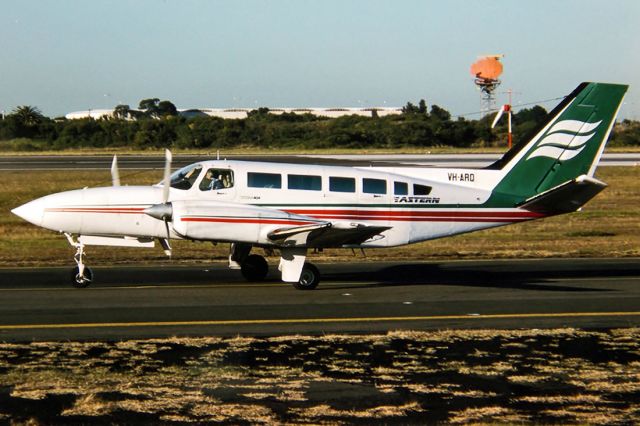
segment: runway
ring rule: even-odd
[[[299,333],[382,333],[392,330],[466,329],[477,328],[541,328],[574,327],[598,328],[640,326],[640,259],[547,259],[541,260],[457,261],[392,263],[368,262],[362,263],[318,264],[324,279],[316,291],[298,291],[279,281],[274,267],[265,283],[244,282],[238,271],[227,270],[226,266],[150,267],[135,266],[94,268],[96,282],[86,289],[74,289],[68,284],[70,268],[0,269],[0,341],[57,340],[115,340],[181,336],[289,335]]]
[[[312,164],[320,164],[354,166],[430,166],[476,168],[488,166],[500,158],[500,154],[387,154],[365,155],[227,155],[221,154],[220,158],[238,160]],[[110,170],[112,155],[21,155],[19,156],[0,156],[0,171],[61,170]],[[118,160],[118,168],[142,170],[161,169],[164,165],[164,157],[156,155],[119,155]],[[640,164],[640,153],[605,153],[599,165],[606,166],[632,166]],[[174,155],[173,168],[176,169],[198,161],[216,158],[216,153],[208,155]]]

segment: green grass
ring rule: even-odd
[[[621,257],[640,256],[640,167],[605,167],[598,170],[597,177],[610,186],[584,207],[583,211],[565,215],[396,248],[371,250],[366,251],[368,260],[404,260],[559,257]],[[76,188],[111,185],[110,172],[106,171],[56,171],[0,172],[3,184],[0,188],[0,266],[72,265],[73,250],[62,235],[36,227],[11,214],[11,209],[28,201],[47,194]],[[224,262],[228,255],[228,245],[180,241],[173,241],[173,257],[170,261],[159,247],[148,249],[89,247],[88,258],[92,265],[135,263],[159,264],[176,263]],[[161,171],[127,171],[122,174],[123,184],[152,184],[161,179]],[[332,249],[313,256],[315,261],[338,261],[353,257],[351,250]]]

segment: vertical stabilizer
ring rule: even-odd
[[[522,141],[491,167],[501,169],[504,175],[494,190],[494,196],[521,199],[526,199],[549,190],[583,175],[592,176],[603,151],[628,86],[624,85],[599,83],[582,83],[554,109],[548,114],[548,118],[534,133],[532,137]]]

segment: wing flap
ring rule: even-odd
[[[392,228],[388,226],[374,226],[362,223],[348,222],[326,222],[321,224],[307,225],[277,229],[269,233],[268,237],[274,242],[285,245],[289,242],[293,242],[295,236],[304,233],[308,233],[305,244],[307,247],[322,248],[347,246],[360,244],[379,235],[383,232]]]
[[[268,238],[273,241],[285,241],[286,239],[298,234],[314,231],[326,228],[331,227],[331,222],[324,222],[319,224],[305,225],[293,227],[281,228],[276,229],[268,233]]]

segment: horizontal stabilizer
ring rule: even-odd
[[[519,207],[534,212],[544,213],[549,215],[573,212],[577,210],[608,186],[605,183],[586,175],[582,175],[572,180],[564,183],[528,199],[523,202]]]

